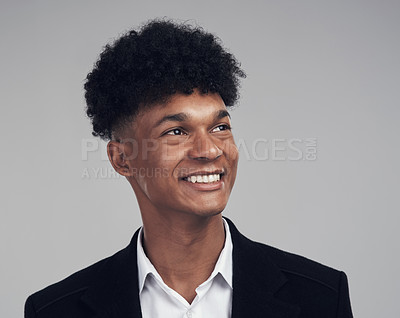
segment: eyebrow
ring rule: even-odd
[[[179,113],[175,114],[167,115],[161,118],[155,125],[156,128],[158,126],[165,122],[171,121],[178,122],[183,122],[189,119],[190,117],[188,114],[184,113]],[[220,111],[216,111],[215,116],[216,120],[219,120],[225,117],[227,117],[232,118],[227,110],[218,110]]]

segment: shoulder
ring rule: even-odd
[[[310,284],[323,286],[336,292],[339,290],[341,281],[345,275],[342,271],[333,268],[303,256],[288,252],[262,243],[250,241],[280,269],[288,278]]]
[[[342,272],[302,256],[291,253],[265,244],[253,241],[242,235],[231,221],[227,219],[232,234],[234,267],[234,279],[236,286],[243,288],[246,292],[236,291],[244,297],[251,295],[256,298],[265,296],[265,301],[269,302],[269,306],[282,306],[288,310],[301,313],[299,317],[335,317],[348,318],[352,317],[346,274]],[[273,295],[274,302],[269,297]]]
[[[64,304],[77,304],[82,295],[86,292],[87,289],[102,280],[104,275],[111,274],[110,270],[121,257],[126,249],[124,249],[111,256],[101,260],[87,267],[76,272],[62,280],[34,293],[28,297],[25,306],[25,313],[26,317],[33,317],[40,312],[45,311],[46,308],[51,308],[61,306],[64,308],[69,308]],[[29,314],[27,314],[34,311],[35,315]]]
[[[258,290],[261,294],[263,288],[269,288],[276,299],[284,303],[293,305],[301,311],[301,317],[337,317],[348,318],[352,317],[347,278],[345,273],[302,256],[291,253],[260,243],[248,240],[248,248],[253,250],[253,258],[248,261],[260,260],[260,264],[250,266],[257,273],[250,276],[262,282]]]
[[[297,255],[250,239],[241,234],[230,219],[225,218],[228,222],[230,226],[236,257],[237,264],[239,264],[247,269],[253,269],[260,273],[282,273],[287,279],[291,287],[307,288],[308,287],[314,290],[321,290],[328,289],[334,292],[339,291],[341,282],[345,277],[344,273],[331,267],[327,266],[303,256]]]

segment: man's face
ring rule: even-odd
[[[224,103],[219,94],[201,94],[196,91],[192,95],[175,94],[167,104],[156,105],[139,113],[127,135],[135,141],[129,145],[129,138],[127,145],[129,150],[127,160],[129,166],[132,172],[132,176],[128,178],[136,194],[142,212],[151,209],[160,213],[187,213],[204,216],[211,216],[219,213],[225,208],[236,177],[238,158],[238,151],[232,135],[230,119]]]

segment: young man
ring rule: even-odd
[[[192,317],[221,318],[225,317],[312,318],[348,318],[352,316],[345,274],[312,261],[250,240],[241,235],[231,221],[220,216],[226,205],[236,177],[238,153],[231,131],[230,116],[226,107],[233,106],[238,97],[239,78],[246,77],[235,58],[224,50],[216,37],[200,29],[163,20],[153,20],[139,30],[129,32],[104,50],[85,84],[88,116],[92,119],[94,135],[110,140],[107,147],[109,159],[116,171],[127,178],[137,197],[144,226],[136,231],[129,246],[114,255],[30,296],[25,305],[25,318],[136,317]]]

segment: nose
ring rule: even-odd
[[[192,139],[189,150],[188,150],[187,154],[190,159],[199,160],[211,161],[216,159],[222,155],[222,150],[217,146],[212,137],[208,133],[203,133],[199,134]]]

